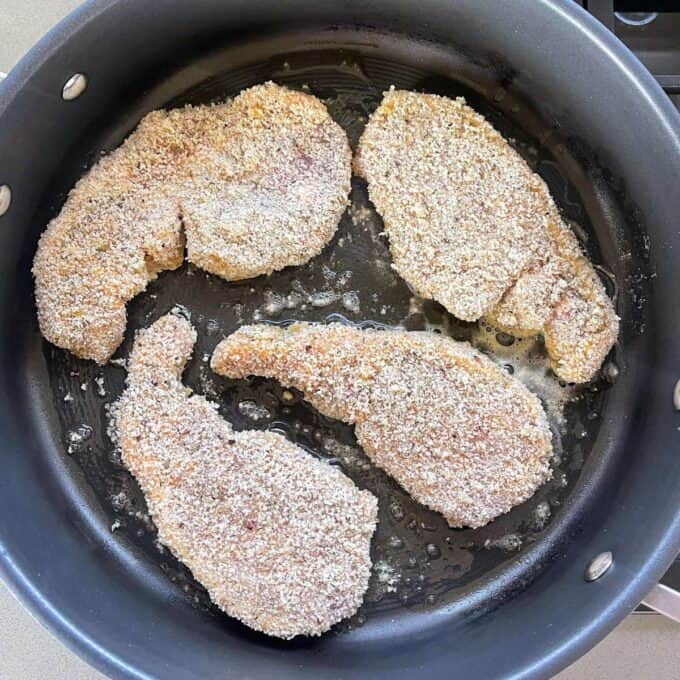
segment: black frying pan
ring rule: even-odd
[[[419,2],[401,0],[288,2],[207,0],[198,2],[112,0],[88,3],[51,32],[13,71],[0,89],[0,184],[11,187],[10,207],[0,219],[0,362],[2,470],[0,481],[0,562],[5,578],[42,620],[95,666],[116,677],[480,677],[547,677],[591,647],[640,601],[680,549],[680,422],[671,404],[677,373],[679,308],[674,272],[680,245],[680,120],[665,96],[635,58],[612,36],[572,3],[546,0]],[[400,581],[393,591],[376,573],[361,613],[321,639],[278,642],[255,633],[216,611],[185,568],[158,547],[139,492],[117,459],[105,431],[105,405],[120,393],[125,373],[115,366],[99,369],[41,341],[35,317],[30,266],[39,234],[79,175],[105,150],[115,148],[146,112],[157,107],[216,100],[269,78],[319,94],[353,140],[388,85],[465,96],[508,137],[547,180],[564,215],[573,222],[589,254],[616,282],[612,289],[622,321],[621,337],[600,378],[579,392],[557,434],[562,448],[553,479],[535,498],[481,530],[450,531],[439,516],[419,507],[370,465],[347,471],[357,482],[379,494],[382,511],[372,557],[396,567]],[[267,407],[271,416],[258,426],[279,428],[321,457],[334,457],[324,438],[352,447],[352,430],[321,417],[301,402],[284,413],[275,382],[227,383],[209,374],[201,360],[222,335],[250,319],[269,291],[286,290],[296,277],[310,292],[324,286],[323,263],[356,270],[361,290],[376,292],[353,321],[433,327],[480,344],[478,330],[450,319],[435,305],[426,305],[423,315],[408,315],[408,291],[400,280],[381,279],[386,244],[372,237],[380,222],[374,213],[362,227],[346,216],[330,248],[307,266],[243,284],[230,284],[187,268],[164,275],[131,304],[128,336],[119,356],[127,354],[133,332],[178,303],[188,307],[201,338],[185,381],[215,399],[238,427],[253,427],[238,405],[249,400]],[[598,579],[588,583],[583,574],[594,557],[610,550],[614,565]],[[321,320],[344,310],[332,306],[296,311],[295,317]],[[364,185],[354,181],[354,205],[368,205]],[[338,252],[338,240],[350,232],[357,236],[352,248]]]

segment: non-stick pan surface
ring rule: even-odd
[[[501,52],[480,54],[364,28],[301,31],[293,24],[288,31],[217,40],[214,35],[177,61],[138,74],[114,99],[97,85],[96,68],[83,69],[89,75],[91,116],[53,156],[52,172],[45,168],[37,203],[15,247],[18,283],[11,298],[14,331],[3,349],[8,360],[3,379],[12,396],[11,410],[31,444],[33,485],[43,491],[44,512],[33,506],[30,526],[19,516],[0,515],[0,539],[20,526],[55,551],[49,564],[32,555],[22,573],[41,564],[36,596],[46,607],[49,591],[63,587],[55,609],[76,611],[75,629],[82,628],[88,606],[103,627],[84,630],[98,644],[117,651],[107,667],[168,677],[251,675],[256,678],[297,668],[313,675],[397,674],[419,668],[434,677],[456,662],[462,675],[531,672],[529,661],[535,653],[550,667],[549,648],[560,640],[574,642],[578,609],[562,601],[569,596],[593,607],[607,581],[590,586],[580,577],[589,558],[568,556],[590,536],[602,549],[629,548],[635,536],[606,536],[605,526],[631,465],[624,458],[647,407],[641,398],[657,375],[649,336],[660,320],[653,313],[660,262],[650,252],[654,242],[648,216],[601,149],[541,109],[535,91],[516,86],[523,79]],[[107,406],[121,393],[125,372],[121,366],[96,367],[42,341],[36,327],[28,272],[37,234],[62,204],[67,191],[102,152],[116,147],[150,108],[223,100],[250,85],[268,80],[311,91],[325,101],[354,144],[370,112],[390,85],[466,98],[507,136],[549,185],[558,204],[609,285],[623,322],[620,341],[597,380],[581,389],[561,384],[547,369],[540,341],[498,338],[486,328],[454,321],[439,305],[415,299],[391,268],[386,240],[361,180],[353,180],[352,204],[331,244],[308,265],[233,285],[188,266],[162,276],[130,305],[127,341],[116,356],[125,359],[135,331],[177,305],[199,330],[199,342],[184,381],[220,404],[222,413],[238,427],[277,429],[318,456],[342,467],[357,483],[380,496],[380,525],[373,543],[374,572],[363,609],[325,638],[281,643],[253,633],[217,611],[186,569],[158,544],[139,489],[120,462],[107,433]],[[220,337],[251,321],[282,323],[292,319],[427,328],[469,341],[494,356],[538,392],[548,408],[556,442],[553,479],[528,502],[481,530],[450,530],[440,516],[419,506],[360,453],[351,428],[319,416],[296,395],[294,403],[284,402],[280,385],[269,380],[223,381],[212,374],[206,362]],[[53,522],[66,522],[87,561],[72,556]],[[523,638],[508,627],[522,622],[534,640],[526,650],[517,649]],[[577,561],[571,576],[556,577],[561,557]],[[472,656],[475,644],[481,655],[492,639],[498,656],[491,659]],[[610,603],[617,593],[616,570],[607,576]],[[505,619],[503,638],[493,638],[489,628]],[[563,633],[542,630],[540,620],[548,627],[566,625]],[[661,462],[652,446],[639,454]],[[621,573],[618,592],[635,577]],[[573,111],[560,111],[566,122],[576,125]],[[637,604],[630,594],[618,610]],[[540,610],[528,615],[532,596]],[[562,664],[578,647],[561,654]],[[103,651],[93,653],[101,665]]]

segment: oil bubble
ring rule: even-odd
[[[426,544],[426,552],[429,558],[433,559],[437,559],[441,556],[441,552],[438,546],[432,543]]]

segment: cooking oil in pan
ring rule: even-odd
[[[130,304],[126,340],[112,363],[100,369],[48,344],[44,345],[56,410],[63,429],[64,452],[80,466],[118,540],[134,543],[150,562],[160,566],[180,594],[211,615],[218,615],[202,588],[159,542],[140,490],[122,464],[108,428],[107,410],[124,388],[125,364],[135,332],[174,308],[190,318],[200,337],[184,376],[185,384],[219,404],[220,412],[238,428],[277,430],[317,457],[338,466],[360,486],[373,492],[379,498],[379,524],[372,544],[373,574],[360,613],[338,627],[343,631],[361,624],[381,612],[391,612],[405,607],[432,608],[453,601],[457,591],[515,557],[543,535],[571,491],[597,430],[607,385],[616,377],[612,368],[607,379],[581,389],[561,383],[549,369],[540,338],[516,339],[484,326],[457,321],[435,302],[418,299],[393,269],[381,219],[370,204],[364,182],[354,178],[350,204],[329,247],[307,264],[248,281],[229,283],[188,265],[163,274]],[[324,417],[306,404],[297,391],[261,378],[230,382],[211,373],[208,361],[218,341],[244,324],[261,322],[286,323],[294,320],[397,327],[441,333],[474,345],[516,376],[543,400],[554,435],[553,477],[530,500],[481,529],[450,529],[442,516],[417,504],[390,478],[373,465],[357,444],[352,427]],[[544,175],[565,217],[579,224],[578,235],[588,238],[586,245],[596,255],[587,216],[575,189],[567,182],[552,158],[477,94],[452,82],[374,58],[359,59],[333,52],[319,58],[315,67],[298,68],[294,54],[250,69],[260,81],[271,77],[288,86],[305,88],[324,99],[335,119],[345,128],[354,146],[382,91],[391,85],[433,91],[452,96],[463,94],[514,143],[533,168]],[[215,77],[174,101],[173,105],[211,101],[234,93],[231,83],[248,86],[237,73]],[[514,112],[517,106],[504,97],[502,104]]]

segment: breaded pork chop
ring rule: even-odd
[[[41,333],[49,340],[83,358],[105,363],[121,342],[126,324],[126,303],[163,270],[179,267],[184,257],[184,230],[186,234],[188,259],[203,268],[230,280],[248,278],[304,262],[319,252],[335,232],[350,190],[351,156],[347,138],[318,98],[269,83],[246,90],[230,103],[149,113],[121,147],[99,161],[71,192],[59,215],[49,224],[40,241],[33,268]]]
[[[567,381],[582,382],[589,380],[598,369],[618,335],[618,321],[612,305],[588,260],[584,258],[570,229],[563,222],[545,183],[507,142],[483,117],[465,104],[464,100],[411,92],[390,90],[372,116],[360,140],[354,164],[356,172],[367,180],[371,200],[383,218],[395,267],[420,296],[436,299],[457,317],[470,322],[484,316],[509,332],[524,335],[543,331],[554,371]]]
[[[542,182],[497,131],[460,99],[453,100],[435,95],[389,90],[372,116],[360,140],[354,164],[358,174],[367,180],[370,198],[383,218],[395,266],[420,296],[436,299],[458,318],[468,321],[476,321],[499,300],[511,282],[525,269],[540,263],[549,247],[547,228],[548,199]]]
[[[180,377],[197,337],[188,320],[167,314],[137,336],[129,364],[126,390],[113,409],[113,422],[124,461],[139,482],[162,541],[189,568],[221,609],[257,630],[280,638],[321,634],[338,621],[353,614],[360,605],[368,583],[371,566],[369,550],[377,519],[377,501],[368,491],[361,491],[338,469],[316,459],[278,434],[258,431],[236,431],[218,414],[216,405],[183,386]]]
[[[523,385],[470,346],[432,333],[420,332],[362,330],[337,324],[325,325],[296,324],[286,329],[268,325],[245,326],[221,342],[214,352],[210,365],[218,373],[234,379],[254,375],[272,377],[303,392],[306,399],[324,415],[354,424],[359,443],[374,462],[396,479],[416,500],[442,513],[452,527],[480,527],[529,498],[550,476],[551,434],[541,403]]]

